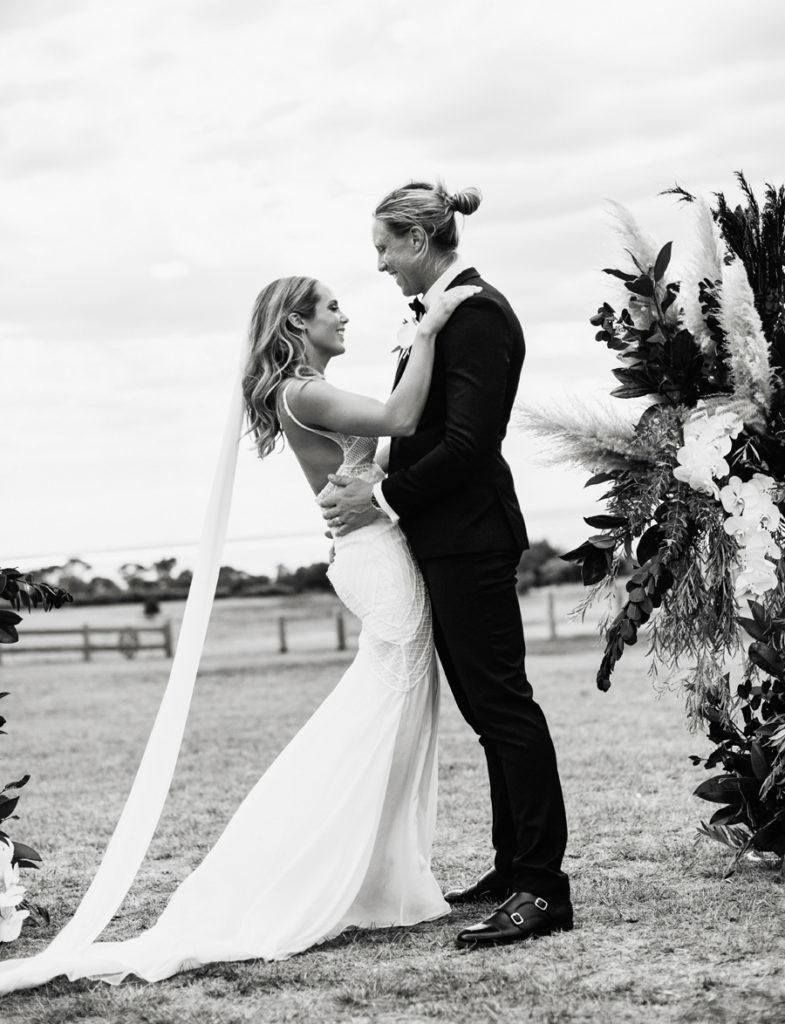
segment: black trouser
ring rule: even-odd
[[[492,834],[497,872],[515,889],[558,900],[569,898],[569,880],[561,869],[568,831],[555,753],[544,714],[535,700],[525,672],[525,644],[514,575],[519,558],[515,551],[460,555],[420,560],[420,565],[430,594],[436,649],[460,712],[479,737],[487,759],[492,807]]]

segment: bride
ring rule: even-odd
[[[58,975],[117,983],[130,973],[150,982],[214,961],[286,958],[352,927],[367,928],[412,925],[450,912],[430,868],[430,854],[436,810],[436,739],[439,696],[428,600],[423,582],[400,528],[381,513],[372,523],[334,540],[334,559],[327,573],[337,595],[362,622],[357,656],[336,687],[250,791],[203,862],[177,888],[155,925],[129,940],[94,942],[128,889],[158,816],[143,807],[156,787],[162,804],[172,772],[163,769],[164,749],[173,769],[180,738],[165,706],[177,674],[178,655],[187,651],[192,664],[179,675],[195,674],[201,644],[191,638],[186,613],[169,684],[132,791],[99,872],[72,921],[39,956],[0,964],[0,993],[41,984]],[[327,476],[335,473],[375,481],[384,476],[385,456],[376,457],[377,437],[413,434],[426,401],[433,367],[435,337],[460,303],[480,289],[458,286],[443,293],[418,325],[405,374],[386,403],[340,390],[323,377],[330,360],[343,353],[346,318],[329,288],[311,278],[293,277],[274,281],[260,293],[254,307],[242,381],[243,406],[261,458],[269,454],[283,432],[316,496],[325,496],[333,486]],[[175,698],[184,721],[190,691]],[[197,587],[209,615],[209,585]],[[123,827],[128,844],[137,846],[138,858],[123,849]],[[231,475],[219,489],[225,500],[231,488]]]

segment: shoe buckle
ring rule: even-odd
[[[516,912],[513,912],[510,914],[510,918],[515,925],[519,927],[524,924],[524,919],[520,913]]]
[[[534,904],[539,910],[543,911],[547,910],[549,905],[547,901],[540,897],[534,899]]]

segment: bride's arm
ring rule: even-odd
[[[378,448],[375,458],[375,461],[386,474],[388,472],[389,468],[390,444],[388,442]]]
[[[337,388],[322,379],[312,379],[308,386],[296,389],[294,395],[286,395],[296,417],[309,426],[347,434],[372,437],[387,436],[394,437],[411,435],[415,430],[423,410],[429,390],[433,366],[435,338],[460,303],[481,289],[474,286],[461,286],[447,290],[438,298],[419,324],[406,369],[398,385],[385,402]]]

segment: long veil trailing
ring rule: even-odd
[[[129,795],[95,876],[70,921],[43,951],[33,957],[9,959],[0,964],[0,993],[41,984],[53,976],[56,963],[65,956],[70,957],[95,941],[121,905],[148,850],[166,799],[176,765],[213,602],[230,509],[243,416],[242,380],[246,347],[244,342],[234,379],[223,436],[200,539],[194,571],[168,682]]]

